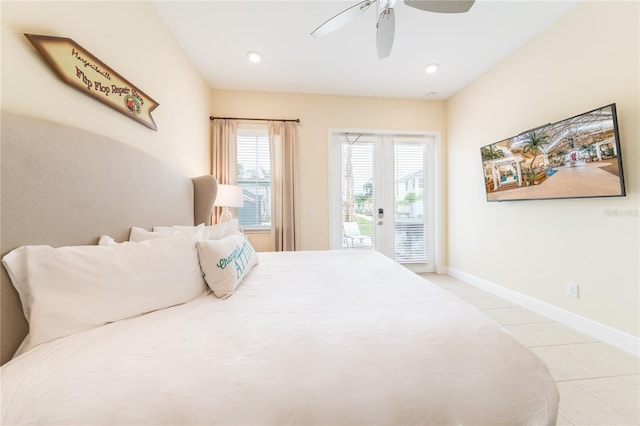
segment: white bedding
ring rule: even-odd
[[[1,424],[107,424],[128,425],[161,424],[237,425],[258,424],[341,425],[476,424],[480,425],[555,424],[558,400],[557,388],[543,363],[487,316],[372,250],[280,253],[259,253],[259,262],[229,299],[222,300],[208,294],[185,304],[70,335],[39,346],[4,365],[0,371],[2,383]]]

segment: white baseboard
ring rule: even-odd
[[[434,269],[436,274],[440,274],[447,275],[448,273],[448,267],[439,265],[436,265]]]
[[[490,282],[454,268],[448,266],[447,271],[449,275],[459,280],[484,290],[532,311],[550,318],[576,330],[637,356],[640,356],[640,339],[634,336],[598,322],[578,315],[499,285]]]

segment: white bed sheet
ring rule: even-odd
[[[558,391],[545,365],[497,324],[477,310],[374,251],[259,253],[260,262],[230,298],[222,301],[211,294],[182,305],[75,334],[41,345],[2,366],[2,424],[116,424],[120,425],[171,424],[265,425],[270,424],[325,425],[423,424],[490,425],[556,424]]]

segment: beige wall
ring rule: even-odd
[[[354,128],[363,129],[440,131],[443,142],[445,124],[444,103],[439,101],[411,100],[334,96],[214,90],[212,94],[212,114],[218,116],[270,118],[298,118],[302,121],[298,128],[299,185],[300,193],[300,242],[302,250],[329,249],[328,141],[329,128]],[[262,234],[250,236],[257,250],[272,250],[269,235]]]
[[[209,126],[210,93],[207,86],[148,2],[21,2],[1,1],[2,34],[1,55],[1,110],[28,114],[88,129],[132,145],[157,157],[189,176],[210,173],[209,148],[210,133]],[[23,35],[29,33],[71,38],[88,50],[160,104],[152,114],[158,126],[157,133],[63,83],[52,71]]]
[[[449,212],[449,265],[457,270],[505,287],[638,337],[639,319],[639,166],[640,162],[639,19],[639,2],[585,2],[573,12],[513,54],[460,92],[447,103]],[[628,196],[624,198],[613,198],[486,203],[484,193],[479,147],[507,138],[538,125],[563,119],[613,102],[617,103],[624,171]],[[578,283],[581,293],[579,300],[566,297],[565,287],[568,282]]]
[[[156,156],[190,176],[209,172],[209,115],[284,118],[300,118],[299,134],[301,249],[324,249],[329,247],[328,176],[328,129],[345,127],[390,130],[441,131],[443,159],[442,170],[447,171],[448,262],[453,268],[638,336],[639,239],[639,89],[638,2],[587,2],[446,102],[210,90],[147,2],[2,2],[1,109],[25,113],[84,128],[121,140]],[[487,203],[484,198],[479,147],[544,123],[558,120],[613,102],[617,102],[628,196],[624,198]],[[161,104],[153,114],[159,129],[156,133],[59,81],[23,36],[24,32],[73,38]],[[581,299],[569,299],[564,292],[568,281],[581,285]],[[268,234],[251,236],[259,249],[271,250]],[[122,15],[133,29],[122,29]]]

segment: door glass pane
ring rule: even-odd
[[[424,169],[426,145],[422,143],[396,143],[394,145],[394,204],[395,208],[394,215],[395,221],[394,225],[395,259],[400,262],[410,263],[427,262],[427,250],[425,230],[426,217],[425,216]]]
[[[341,143],[341,151],[342,209],[342,248],[373,248],[374,237],[373,228],[373,209],[374,191],[373,187],[374,157],[374,144],[369,142],[350,143],[345,141]]]

